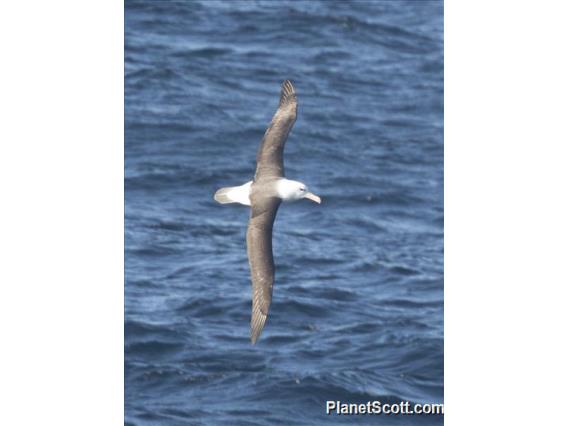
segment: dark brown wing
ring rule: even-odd
[[[275,270],[272,249],[272,233],[273,225],[280,202],[279,198],[272,197],[260,198],[253,195],[251,215],[247,231],[247,250],[251,272],[252,292],[251,341],[255,344],[265,324],[271,301]]]
[[[285,80],[282,86],[279,106],[268,128],[265,133],[257,154],[257,164],[255,180],[259,180],[268,177],[284,177],[283,151],[286,140],[296,120],[297,110],[297,100],[294,88],[290,80]]]

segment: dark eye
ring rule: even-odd
[[[300,190],[301,191],[305,191],[305,187],[301,187]]]

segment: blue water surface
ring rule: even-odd
[[[125,423],[129,425],[192,425],[443,424],[443,416],[326,416],[325,401],[443,402],[443,2],[434,1],[287,1],[125,1]],[[285,155],[287,177],[304,181],[324,200],[321,206],[306,200],[280,207],[274,230],[274,249],[277,272],[270,318],[256,347],[249,342],[251,292],[245,242],[248,207],[216,204],[211,196],[220,187],[241,184],[253,178],[256,149],[277,106],[280,86],[284,79],[293,79],[299,98],[299,117],[287,143]]]

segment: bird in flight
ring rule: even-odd
[[[214,199],[220,204],[238,203],[252,207],[247,232],[247,251],[251,275],[252,291],[251,341],[255,344],[266,322],[272,298],[275,270],[272,249],[272,230],[277,211],[282,201],[295,201],[305,198],[320,204],[321,198],[310,192],[304,183],[284,178],[283,150],[286,140],[296,120],[297,110],[297,99],[294,87],[291,81],[285,80],[282,85],[279,105],[257,151],[255,179],[239,186],[221,188],[214,194]]]

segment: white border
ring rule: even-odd
[[[0,425],[114,425],[123,423],[123,32],[123,5],[120,1],[94,2],[51,1],[22,2],[10,1],[0,5],[0,117],[0,325],[1,329],[0,372]]]
[[[566,4],[561,2],[495,1],[458,2],[449,0],[445,6],[445,336],[445,419],[449,425],[512,424],[558,424],[566,401],[567,320],[568,160],[568,86]]]

